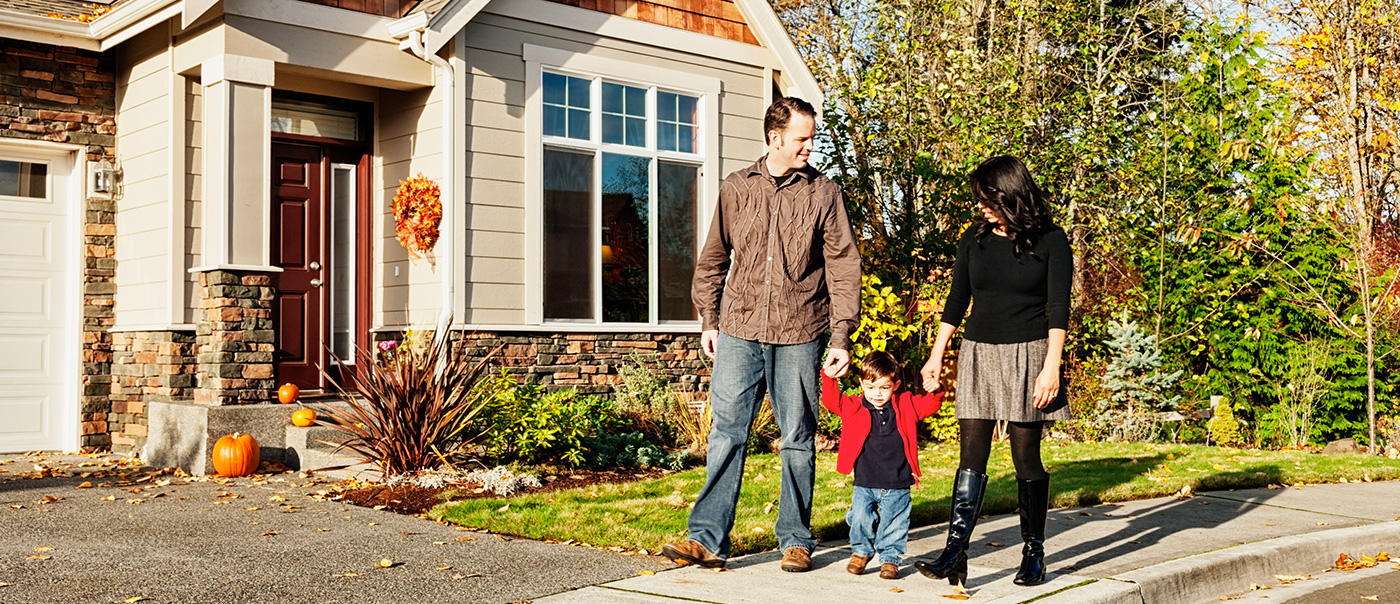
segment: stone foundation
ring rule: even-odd
[[[110,436],[110,446],[114,453],[140,452],[147,443],[149,420],[148,405],[157,402],[187,401],[192,397],[195,381],[194,333],[171,331],[117,332],[111,334],[112,358],[109,409],[106,415],[105,430]]]
[[[199,274],[198,368],[199,382],[194,394],[194,402],[210,405],[256,404],[273,402],[275,398],[274,364],[275,334],[271,316],[271,307],[275,292],[271,285],[271,277],[264,273],[241,273],[219,270]]]

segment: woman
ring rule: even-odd
[[[933,563],[914,563],[923,575],[961,584],[967,576],[967,547],[981,507],[987,479],[986,469],[995,422],[1006,420],[1017,478],[1024,557],[1014,581],[1017,585],[1035,585],[1044,581],[1044,533],[1048,502],[1049,476],[1041,462],[1040,443],[1045,423],[1071,418],[1061,387],[1061,358],[1068,322],[1072,256],[1065,232],[1052,222],[1046,194],[1034,181],[1028,169],[1014,156],[997,156],[984,161],[970,176],[970,188],[983,217],[961,234],[951,284],[933,350],[921,373],[926,391],[939,390],[943,358],[949,340],[963,320],[969,303],[975,300],[960,349],[956,410],[960,433],[960,460],[953,491],[947,547]]]

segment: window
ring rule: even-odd
[[[0,196],[4,196],[43,199],[47,197],[47,164],[20,161],[0,160]]]
[[[700,221],[700,185],[705,159],[701,152],[699,116],[703,97],[697,94],[581,73],[546,70],[540,76],[542,99],[541,131],[542,317],[544,321],[601,324],[648,324],[697,321],[690,295]]]

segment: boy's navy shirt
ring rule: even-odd
[[[893,399],[882,408],[876,408],[862,396],[861,404],[871,415],[871,428],[861,452],[854,465],[854,486],[875,489],[907,489],[916,483],[904,450],[904,442],[898,430]]]

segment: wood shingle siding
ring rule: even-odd
[[[758,41],[745,22],[739,10],[732,0],[549,0],[562,4],[602,12],[735,41],[758,45]]]

